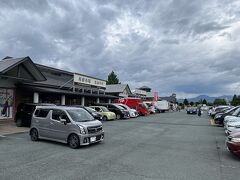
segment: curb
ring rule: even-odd
[[[210,125],[212,126],[219,127],[223,127],[218,124],[215,124],[214,120],[212,119],[208,120],[210,121]]]
[[[0,134],[0,136],[5,136],[17,134],[21,134],[28,133],[28,131],[23,131],[19,132],[14,132],[8,133]]]
[[[216,126],[216,125],[213,119],[208,120],[210,121],[210,125],[212,126]]]

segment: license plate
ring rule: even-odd
[[[96,140],[96,137],[90,137],[90,141],[93,142],[97,141]]]

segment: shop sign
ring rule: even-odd
[[[143,90],[137,89],[135,89],[135,94],[146,96],[147,94],[147,92]]]
[[[106,88],[106,81],[101,80],[93,78],[88,77],[83,75],[80,75],[75,73],[74,76],[74,81],[75,83],[79,83],[89,85],[100,87],[102,87]]]
[[[11,89],[0,88],[0,119],[5,119],[12,118],[13,116],[13,90]]]

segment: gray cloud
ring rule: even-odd
[[[77,1],[71,1],[61,0],[57,2],[51,1],[20,1],[0,1],[0,26],[2,30],[0,36],[0,56],[4,57],[8,55],[16,57],[23,56],[29,56],[36,62],[106,79],[108,74],[112,70],[116,71],[122,83],[126,82],[133,88],[143,85],[148,85],[161,94],[166,95],[175,92],[183,96],[190,94],[194,95],[203,93],[212,95],[219,94],[234,94],[238,85],[239,68],[238,63],[239,56],[240,26],[239,20],[240,15],[239,11],[240,5],[239,1],[211,0],[196,1],[184,0],[173,0],[165,1],[153,0],[121,1],[115,0],[111,1],[101,0],[89,1],[85,0]]]

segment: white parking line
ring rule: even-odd
[[[7,136],[1,135],[0,136],[1,137],[5,137]]]

